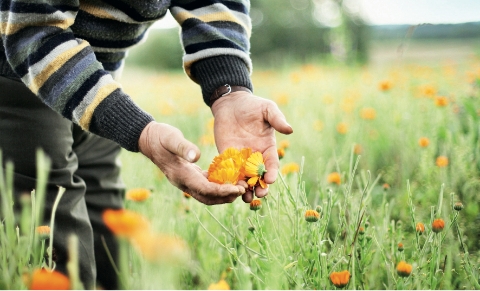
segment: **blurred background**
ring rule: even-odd
[[[470,0],[449,1],[445,0],[305,0],[252,0],[251,5],[251,13],[253,29],[251,40],[251,54],[255,68],[279,68],[301,63],[341,63],[350,65],[381,64],[387,61],[398,60],[416,62],[425,62],[448,58],[453,61],[480,54],[480,1]],[[179,40],[179,26],[169,13],[165,18],[153,26],[145,43],[132,49],[127,60],[127,65],[158,71],[173,70],[181,70],[182,49]]]

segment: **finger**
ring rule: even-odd
[[[266,196],[267,194],[268,196],[268,193],[269,189],[268,184],[266,188],[262,188],[257,186],[256,188],[255,186],[255,196],[259,198],[262,198]]]
[[[279,164],[279,160],[277,151],[275,147],[270,147],[262,154],[265,158],[265,166],[267,170],[267,171],[264,176],[264,181],[268,184],[270,184],[274,183],[277,178],[278,174]]]
[[[186,139],[184,137],[180,130],[173,127],[171,127],[169,132],[161,140],[163,147],[172,153],[179,156],[188,161],[192,163],[196,162],[200,157],[200,151],[198,147],[194,144]]]
[[[242,195],[242,200],[246,203],[250,203],[253,199],[253,192],[251,191],[247,191],[246,193]]]
[[[290,125],[286,120],[286,118],[275,103],[270,103],[267,107],[265,119],[274,129],[283,134],[289,134],[293,133],[293,129]]]
[[[208,197],[200,195],[196,193],[191,195],[193,196],[192,197],[198,201],[206,205],[214,205],[230,203],[234,202],[238,197],[238,195],[231,195],[223,197]]]

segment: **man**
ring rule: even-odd
[[[215,117],[214,133],[217,147],[220,153],[228,147],[249,147],[256,151],[261,151],[267,159],[265,181],[270,185],[277,177],[278,161],[274,131],[290,134],[292,129],[274,103],[253,95],[250,78],[249,37],[251,28],[248,1],[238,0],[223,1],[171,0],[0,0],[0,28],[2,43],[0,50],[0,145],[5,159],[12,160],[15,165],[15,189],[18,194],[35,188],[35,149],[42,148],[52,160],[46,203],[46,214],[48,218],[59,185],[67,189],[56,212],[54,246],[57,256],[57,270],[64,272],[67,259],[66,241],[69,234],[76,234],[80,240],[79,254],[81,278],[86,287],[94,287],[96,277],[103,288],[117,288],[115,276],[102,244],[102,237],[106,240],[110,251],[117,254],[115,241],[101,220],[101,214],[105,208],[122,208],[123,187],[120,180],[117,159],[120,147],[144,154],[162,170],[172,184],[208,205],[233,202],[241,194],[246,203],[253,199],[253,193],[242,185],[219,185],[208,181],[200,168],[194,164],[201,157],[198,147],[184,138],[179,130],[169,125],[157,122],[146,112],[139,108],[122,90],[117,80],[128,48],[140,42],[151,24],[164,16],[168,9],[181,25],[184,50],[184,68],[188,76],[201,86],[203,98]],[[256,190],[255,196],[262,197],[269,192],[268,188]]]

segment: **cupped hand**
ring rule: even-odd
[[[158,166],[172,184],[181,190],[189,194],[197,200],[207,205],[227,203],[231,203],[239,196],[245,193],[245,187],[238,185],[221,185],[208,181],[206,172],[194,163],[200,158],[200,151],[197,146],[185,139],[180,130],[165,123],[150,122],[142,132],[139,141],[139,146],[140,152],[150,159],[154,164]]]
[[[214,116],[214,130],[215,140],[217,148],[220,153],[229,147],[234,147],[239,149],[247,147],[251,148],[253,152],[257,151],[261,152],[264,158],[267,171],[263,178],[268,185],[274,183],[278,175],[279,161],[276,144],[275,131],[285,134],[289,134],[293,133],[292,127],[288,124],[284,115],[273,101],[268,100],[243,91],[237,91],[219,99],[212,104],[212,112]],[[251,202],[253,198],[253,194],[260,198],[268,194],[268,188],[262,188],[257,186],[254,193],[248,190],[242,197],[245,202]]]

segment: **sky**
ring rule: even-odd
[[[361,13],[367,22],[373,25],[402,24],[439,23],[452,23],[475,22],[480,21],[480,0],[347,0],[345,1],[356,3],[359,7]],[[161,28],[170,28],[177,27],[176,21],[169,14],[164,19],[156,23],[154,27]],[[316,3],[320,0],[314,0]]]

